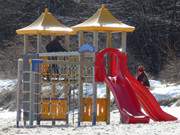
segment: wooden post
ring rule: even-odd
[[[122,32],[121,35],[121,43],[122,51],[125,52],[126,52],[126,47],[127,33],[126,32]]]
[[[21,98],[22,94],[21,96],[22,92],[22,81],[23,75],[22,77],[23,73],[23,59],[18,59],[18,77],[17,75],[18,79],[17,91],[17,95],[16,99],[17,97],[16,102],[17,109],[16,122],[16,126],[19,127],[19,122],[21,119],[21,111],[22,97]]]
[[[79,72],[79,90],[78,97],[79,95],[78,100],[78,125],[79,127],[82,120],[81,118],[82,118],[81,114],[82,115],[83,104],[82,103],[83,89],[83,84],[82,75],[83,71],[82,58],[81,57],[83,56],[80,56],[79,59],[80,63],[79,70],[80,74]]]
[[[81,117],[83,106],[82,108],[82,103],[83,89],[83,82],[82,78],[83,70],[83,61],[81,57],[82,56],[79,57],[80,65],[79,71],[80,69],[79,73],[80,71],[79,78],[79,90],[78,97],[79,95],[78,100],[78,125],[79,127],[82,120],[81,119],[82,115]],[[84,32],[80,31],[78,36],[79,40],[79,48],[84,42],[84,40],[83,33]]]
[[[98,51],[98,32],[93,32],[93,44],[96,48]]]
[[[107,119],[106,123],[109,124],[110,124],[110,91],[108,87],[106,85],[106,91],[107,105]],[[109,48],[113,47],[112,46],[112,35],[109,31],[107,34],[107,36],[106,47]],[[109,70],[109,67],[108,68]]]
[[[25,55],[27,53],[27,49],[28,41],[27,42],[28,38],[27,35],[24,35],[24,45],[23,54]]]
[[[54,98],[55,98],[57,94],[56,93],[56,81],[54,80],[52,80],[52,86],[51,97]]]
[[[51,41],[53,41],[55,37],[53,36],[51,36]]]
[[[40,51],[41,41],[41,35],[37,35],[37,53],[41,52]]]
[[[93,78],[93,101],[92,104],[93,102],[92,109],[92,125],[96,125],[97,110],[97,85],[95,81],[95,68],[93,70],[93,76],[92,74]],[[93,42],[94,46],[98,49],[98,33],[97,32],[93,32]],[[93,67],[95,67],[95,53],[94,54],[93,59],[93,63],[94,63]]]
[[[83,31],[81,31],[77,34],[80,34],[78,35],[79,43],[79,48],[84,42],[84,35]]]
[[[65,43],[67,50],[68,52],[70,48],[70,46],[69,48],[70,42],[70,37],[71,36],[67,35],[65,37]]]
[[[30,127],[33,126],[34,116],[34,74],[32,70],[32,60],[28,61],[30,62],[30,103],[29,118],[29,125]]]
[[[56,81],[54,80],[52,80],[52,85],[51,98],[55,98],[57,94],[56,93]],[[52,126],[55,126],[56,121],[54,120],[52,120]],[[53,104],[55,103],[51,104],[51,105],[55,105]]]
[[[107,35],[106,46],[107,48],[111,48],[112,46],[112,33],[108,32],[107,31]]]
[[[69,103],[70,103],[69,100],[69,79],[67,78],[65,78],[64,85],[63,83],[64,87],[65,99],[67,100],[67,104],[68,108],[67,107],[68,111],[67,109],[66,120],[66,125],[68,125],[69,121],[69,110],[70,112]]]
[[[40,122],[41,118],[40,120],[41,115],[40,117],[41,113],[40,115],[41,107],[41,102],[40,104],[41,100],[40,97],[41,99],[41,94],[42,86],[41,88],[42,85],[41,80],[41,76],[40,71],[41,73],[40,69],[41,71],[40,65],[39,63],[38,67],[38,71],[37,69],[35,76],[35,80],[37,84],[34,86],[36,86],[35,89],[35,94],[36,92],[35,99],[36,105],[35,106],[36,110],[35,110],[37,114],[36,117],[36,121],[37,125],[40,125]],[[37,57],[39,60],[39,55]]]

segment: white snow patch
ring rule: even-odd
[[[150,80],[151,87],[152,91],[151,91],[154,96],[155,96],[158,101],[168,99],[170,99],[175,97],[180,96],[180,85],[170,84],[162,84],[160,81]]]
[[[3,79],[5,80],[0,80],[0,92],[3,90],[11,90],[16,86],[17,82],[17,80],[16,79],[12,80],[8,79]]]
[[[121,134],[126,135],[173,135],[179,135],[180,133],[180,123],[179,121],[169,122],[152,122],[149,124],[123,124],[119,123],[120,118],[119,115],[119,111],[114,109],[111,113],[111,121],[109,125],[107,125],[104,123],[97,123],[97,125],[96,126],[92,126],[90,122],[88,123],[82,123],[81,127],[77,127],[77,123],[74,125],[65,126],[65,123],[61,122],[56,122],[58,126],[51,126],[51,122],[45,122],[44,125],[40,126],[36,126],[35,128],[25,128],[19,127],[21,128],[16,128],[15,125],[16,122],[15,117],[16,113],[14,112],[10,112],[6,111],[0,112],[0,134],[7,135],[14,135],[18,134],[25,135],[31,135],[35,134],[42,135],[60,135],[58,134],[67,135],[117,135]],[[169,113],[173,114],[177,117],[180,118],[180,107],[173,107],[175,108],[169,107],[163,107],[163,109]]]

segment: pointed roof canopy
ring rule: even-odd
[[[135,29],[135,27],[127,25],[123,23],[114,17],[111,13],[105,6],[104,4],[103,4],[100,9],[98,9],[96,13],[91,17],[87,20],[80,24],[76,25],[72,27],[75,31],[94,31],[111,32],[133,32]]]
[[[33,23],[26,27],[21,29],[16,30],[17,34],[30,35],[60,35],[75,34],[71,28],[67,27],[59,22],[48,10],[46,7],[45,12],[42,13],[38,19],[33,22]]]

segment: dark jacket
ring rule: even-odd
[[[56,39],[52,41],[47,44],[46,48],[47,52],[66,52],[67,50],[63,48],[61,44],[59,43],[57,39]]]
[[[58,39],[54,39],[53,41],[49,42],[46,46],[47,53],[48,52],[67,52],[67,50],[62,47],[62,46],[58,41]],[[49,66],[48,71],[50,73],[54,73],[59,74],[59,66],[57,64],[53,64]],[[57,60],[57,57],[55,56],[47,58],[50,60]]]
[[[137,80],[140,82],[145,86],[150,87],[150,84],[147,76],[143,71],[141,74],[137,76]]]

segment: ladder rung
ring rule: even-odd
[[[30,71],[23,71],[23,73],[30,73]]]
[[[30,81],[23,81],[23,83],[30,83]]]
[[[30,101],[21,101],[24,103],[30,103]]]
[[[26,94],[31,92],[29,91],[25,91],[27,92],[22,92],[22,94]]]

